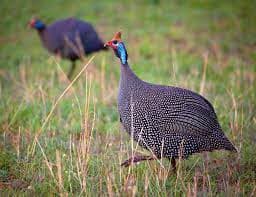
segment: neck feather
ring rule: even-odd
[[[132,70],[127,62],[125,63],[127,64],[122,64],[121,62],[121,72],[120,81],[126,83],[124,84],[136,83],[141,81],[137,76]]]
[[[131,69],[128,64],[128,63],[124,64],[121,64],[120,69],[121,71],[120,76],[119,87],[118,100],[118,104],[119,108],[121,107],[128,102],[130,102],[130,100],[135,91],[142,88],[143,82],[142,84],[142,80],[139,79]]]

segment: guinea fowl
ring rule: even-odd
[[[149,150],[155,155],[153,156],[134,156],[122,163],[122,166],[129,166],[130,164],[145,160],[149,160],[158,159],[164,157],[170,159],[173,169],[177,169],[175,159],[180,157],[185,158],[194,153],[217,150],[223,149],[236,152],[236,149],[224,134],[219,124],[215,111],[210,102],[200,95],[189,90],[177,87],[157,85],[146,82],[138,78],[131,69],[127,61],[128,55],[124,44],[121,38],[121,32],[117,32],[112,40],[111,40],[104,45],[113,49],[115,54],[121,60],[121,75],[119,84],[118,105],[118,109],[120,116],[120,120],[124,128],[140,146]]]
[[[32,19],[29,23],[30,27],[36,29],[45,48],[50,52],[63,58],[68,59],[72,62],[72,65],[68,75],[70,79],[75,68],[75,61],[82,58],[85,53],[87,55],[91,53],[96,52],[100,50],[105,50],[104,44],[91,24],[74,18],[69,18],[67,19],[59,20],[51,24],[46,26],[41,20],[37,19]]]

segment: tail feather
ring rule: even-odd
[[[224,140],[224,149],[227,150],[234,152],[238,152],[235,146],[234,146],[227,138],[225,142]]]
[[[237,151],[236,147],[232,144],[226,136],[222,136],[224,137],[216,143],[218,146],[217,148],[220,149],[229,150],[227,151],[237,152]],[[215,140],[216,142],[216,139]]]

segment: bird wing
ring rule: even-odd
[[[174,87],[162,86],[158,86],[152,85],[146,88],[147,90],[143,97],[145,98],[144,104],[149,103],[149,105],[143,105],[145,116],[152,121],[151,127],[158,131],[180,132],[184,132],[189,133],[195,135],[205,136],[209,136],[215,133],[222,132],[221,128],[218,122],[216,114],[211,104],[203,97],[191,91],[179,88]]]

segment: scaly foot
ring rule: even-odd
[[[156,158],[152,156],[140,155],[135,155],[135,156],[130,158],[122,163],[121,166],[127,167],[135,163],[137,163],[141,161],[150,160],[155,160]]]

